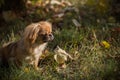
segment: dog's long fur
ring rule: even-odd
[[[2,65],[8,65],[9,62],[12,62],[19,67],[20,66],[21,66],[23,62],[25,62],[29,64],[31,64],[36,68],[34,69],[38,69],[38,65],[39,59],[41,55],[43,50],[44,50],[47,45],[48,41],[54,40],[53,39],[52,30],[52,26],[49,22],[45,21],[40,21],[42,22],[34,23],[33,23],[29,25],[25,28],[25,30],[23,34],[23,36],[19,41],[15,42],[13,42],[9,44],[8,45],[1,48],[0,49],[0,59],[2,63]]]

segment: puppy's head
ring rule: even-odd
[[[52,33],[52,27],[51,23],[50,23],[46,21],[42,21],[40,22],[31,24],[26,27],[24,34],[24,39],[29,42],[33,44],[33,43],[37,43],[41,44],[46,42],[51,41],[55,38],[54,37]]]

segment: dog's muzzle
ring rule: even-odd
[[[54,38],[53,34],[49,34],[49,41],[52,41]]]
[[[53,34],[49,34],[45,36],[44,35],[43,40],[45,42],[52,41],[54,38]]]

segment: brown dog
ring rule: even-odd
[[[52,41],[54,37],[53,38],[52,31],[52,26],[49,22],[45,21],[40,21],[42,22],[34,23],[33,23],[29,25],[25,28],[25,30],[23,34],[23,36],[19,41],[11,43],[8,45],[1,48],[0,49],[0,58],[2,59],[0,59],[4,66],[5,65],[9,63],[9,62],[13,62],[15,64],[19,67],[24,62],[29,63],[27,64],[31,64],[36,68],[34,69],[38,69],[38,65],[39,59],[41,55],[43,50],[44,50],[47,45],[48,41]]]

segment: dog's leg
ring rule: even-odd
[[[36,57],[35,58],[34,66],[36,70],[39,70],[38,64],[39,62],[39,57],[38,56]]]
[[[13,61],[15,66],[18,68],[20,68],[22,66],[22,62],[18,59],[16,59]]]

